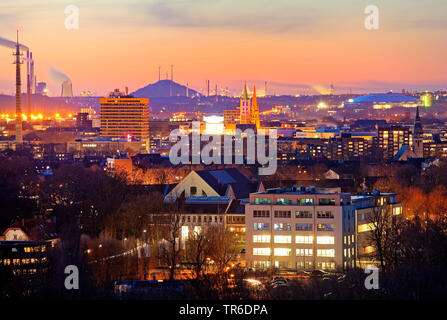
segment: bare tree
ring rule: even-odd
[[[219,275],[223,275],[227,266],[231,260],[237,252],[238,244],[233,233],[229,231],[226,227],[222,225],[216,226],[211,226],[209,230],[213,250],[212,250],[210,255],[212,260],[214,261]]]
[[[213,251],[214,247],[211,240],[211,235],[210,231],[207,227],[206,229],[199,232],[194,230],[188,237],[186,245],[185,255],[186,261],[190,262],[194,267],[194,276],[197,281],[203,273],[203,269],[207,261],[210,257],[211,252]]]
[[[157,219],[163,220],[164,223],[161,223],[163,227],[162,237],[163,239],[160,244],[159,249],[159,253],[160,257],[163,261],[168,266],[170,279],[174,279],[175,273],[178,265],[180,261],[181,255],[183,250],[181,240],[181,232],[183,224],[182,218],[182,214],[177,209],[165,214],[158,215]]]
[[[375,260],[379,262],[382,272],[384,272],[391,267],[395,259],[398,248],[398,225],[396,219],[392,214],[392,206],[385,204],[373,208],[372,212],[368,215],[366,219],[370,229],[366,238],[366,240],[374,249],[372,256]]]

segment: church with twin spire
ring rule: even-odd
[[[257,100],[256,91],[256,86],[254,86],[252,98],[250,98],[248,92],[246,82],[245,84],[242,93],[240,101],[240,124],[252,124],[256,126],[256,130],[260,128],[260,123],[259,108]]]

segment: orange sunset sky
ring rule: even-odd
[[[317,93],[310,88],[316,85],[327,87],[334,83],[335,93],[358,92],[376,92],[406,89],[432,90],[447,87],[447,2],[442,0],[408,1],[388,0],[374,1],[352,0],[291,0],[78,0],[65,1],[61,0],[1,0],[0,5],[0,37],[14,40],[16,27],[20,27],[20,41],[32,49],[35,59],[37,80],[48,82],[51,96],[60,94],[59,84],[52,80],[49,73],[50,68],[59,69],[71,78],[75,95],[84,90],[90,90],[97,95],[103,95],[115,88],[129,87],[131,92],[158,79],[158,66],[162,65],[162,78],[166,78],[166,73],[174,64],[174,80],[200,91],[208,78],[212,87],[217,83],[220,89],[227,87],[235,94],[239,93],[245,79],[249,84],[256,83],[261,91],[268,80],[269,93]],[[0,93],[10,94],[14,92],[15,72],[11,48],[0,47]],[[375,4],[379,9],[380,30],[365,30],[365,6]],[[79,30],[67,30],[64,24],[66,17],[64,10],[69,3],[79,7]],[[25,72],[23,67],[22,72],[23,82]]]

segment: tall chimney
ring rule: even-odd
[[[30,53],[30,71],[31,89],[31,94],[35,94],[36,84],[35,68],[34,64],[33,55],[31,51]]]
[[[158,81],[162,80],[161,79],[161,66],[158,66]]]
[[[22,121],[21,98],[21,78],[20,67],[21,63],[20,58],[21,54],[20,52],[20,48],[18,40],[18,35],[19,31],[17,29],[17,39],[16,50],[15,54],[13,54],[16,58],[15,62],[16,66],[16,128],[15,132],[16,136],[16,148],[19,149],[23,142],[22,131]]]
[[[29,50],[27,50],[27,72],[27,109],[28,117],[30,116],[31,112],[30,98],[31,88],[31,82],[30,69]]]
[[[210,88],[210,82],[211,81],[207,80],[207,95],[209,98]]]
[[[173,81],[173,67],[175,66],[171,65],[171,81]]]

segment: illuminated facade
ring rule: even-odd
[[[111,138],[120,139],[124,138],[130,140],[135,138],[139,140],[149,140],[149,98],[135,98],[131,96],[118,96],[112,95],[107,98],[100,98],[100,136],[106,138]]]
[[[408,146],[410,145],[410,128],[401,126],[397,126],[391,125],[392,126],[379,127],[378,132],[378,146],[383,152],[383,159],[389,159],[393,158],[403,145]]]
[[[351,196],[347,193],[332,192],[337,190],[298,188],[294,187],[290,189],[270,189],[265,192],[250,193],[250,203],[245,205],[246,239],[246,259],[247,267],[258,269],[269,269],[273,268],[287,270],[320,269],[335,269],[355,267],[355,209],[351,204]]]
[[[247,267],[257,269],[309,270],[318,269],[328,270],[352,268],[356,266],[363,267],[367,264],[374,263],[372,254],[374,250],[369,233],[372,229],[370,224],[376,210],[390,210],[390,223],[393,217],[402,217],[402,204],[396,202],[396,194],[381,194],[377,192],[355,196],[348,193],[340,193],[338,188],[323,189],[319,188],[292,187],[291,189],[269,189],[265,192],[250,193],[250,203],[245,205],[246,245],[246,261]]]

